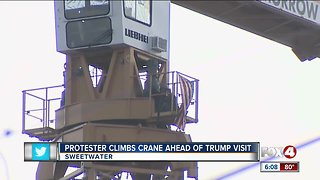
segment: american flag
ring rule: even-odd
[[[192,83],[187,79],[179,74],[180,87],[181,93],[181,97],[182,102],[178,110],[178,114],[174,122],[174,123],[179,129],[183,130],[185,129],[186,119],[187,110],[191,102],[193,95],[194,88]]]

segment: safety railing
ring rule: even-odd
[[[37,131],[43,131],[43,133],[49,133],[48,129],[54,129],[55,123],[55,112],[61,105],[61,98],[64,88],[63,84],[58,86],[55,86],[39,88],[26,90],[22,91],[23,100],[22,105],[22,133],[27,134],[31,136],[36,136],[35,134],[40,133]]]
[[[154,112],[171,112],[175,111],[178,115],[178,111],[185,105],[185,115],[187,119],[187,122],[198,122],[199,90],[199,80],[197,79],[177,71],[172,71],[174,72],[159,73],[152,75],[146,73],[138,75],[143,86],[143,96],[156,99],[155,107],[156,111]],[[62,99],[64,88],[63,84],[58,86],[55,86],[32,89],[22,91],[23,96],[22,111],[22,133],[32,136],[37,136],[37,134],[43,136],[43,134],[48,133],[55,129],[55,111],[65,104]],[[189,100],[185,103],[183,103],[183,97],[188,97]]]

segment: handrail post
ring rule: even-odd
[[[43,129],[45,126],[45,115],[46,117],[45,108],[45,100],[43,100],[43,110],[42,114],[43,114],[42,121]]]
[[[198,103],[199,97],[199,80],[195,80],[196,86],[196,92],[195,97],[196,95],[195,100],[195,114],[196,124],[198,121],[198,109],[199,101]]]
[[[46,93],[45,97],[46,95],[45,99],[46,107],[45,111],[46,115],[45,120],[45,125],[49,124],[48,123],[48,111],[49,113],[48,108],[48,88],[44,89],[46,90],[45,93]]]
[[[25,108],[26,104],[26,92],[24,91],[22,91],[22,133],[26,132],[25,131],[25,112],[26,106]]]
[[[176,82],[175,80],[176,84],[176,88],[175,86],[176,90],[176,94],[177,98],[179,95],[178,91],[179,93],[178,87],[179,89],[179,78],[178,80],[179,72],[177,71],[175,71],[176,77]],[[178,106],[179,107],[179,102],[177,102]],[[179,109],[178,107],[176,111],[179,111],[177,110]],[[178,101],[178,98],[177,99]]]
[[[168,73],[172,73],[171,76],[171,87],[172,91],[171,96],[171,113],[173,111],[174,101],[175,96],[176,97],[175,93],[175,89],[174,76],[174,72],[170,72]]]
[[[50,119],[50,102],[52,101],[48,100],[46,101],[48,102],[47,105],[48,103],[47,110],[47,127],[49,127]]]
[[[147,78],[150,78],[148,79],[149,81],[149,85],[148,83],[149,89],[149,107],[153,107],[151,106],[152,104],[152,98],[151,100],[152,94],[152,82],[153,84],[152,79],[152,75],[151,74],[147,74]],[[151,110],[150,108],[151,116],[153,116],[152,111],[153,113],[152,108]]]

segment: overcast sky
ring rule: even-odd
[[[301,63],[294,55],[289,48],[261,37],[179,7],[172,4],[171,19],[171,70],[177,70],[200,79],[200,95],[199,124],[187,125],[186,132],[191,134],[193,141],[258,141],[263,146],[284,146],[290,144],[297,146],[306,142],[320,137],[319,114],[320,100],[320,63],[319,58],[313,61]],[[63,80],[62,72],[65,56],[55,51],[55,36],[53,2],[46,1],[40,2],[8,2],[0,1],[0,17],[1,21],[0,36],[0,57],[2,64],[0,72],[1,94],[0,92],[1,133],[8,129],[14,130],[11,136],[0,136],[0,179],[7,179],[6,171],[11,179],[34,179],[37,163],[23,162],[23,141],[37,141],[21,134],[21,124],[22,90],[27,89],[62,84]],[[260,173],[258,166],[233,176],[229,179],[282,179],[286,178],[297,179],[307,179],[319,177],[318,168],[320,143],[318,141],[299,150],[294,160],[301,162],[301,168],[299,173]],[[204,180],[215,179],[252,163],[208,163],[199,163],[199,179]]]

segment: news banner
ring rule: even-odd
[[[177,161],[222,162],[259,162],[260,160],[260,142],[200,142],[178,143],[109,143],[59,142],[49,143],[51,142],[43,142],[39,143],[33,142],[24,142],[24,160],[27,161],[107,161]],[[262,172],[299,172],[299,162],[273,162],[260,162],[260,170]],[[295,147],[291,146],[286,146],[285,148],[265,147],[261,147],[261,157],[270,156],[289,156],[290,159],[294,157],[296,153]]]

